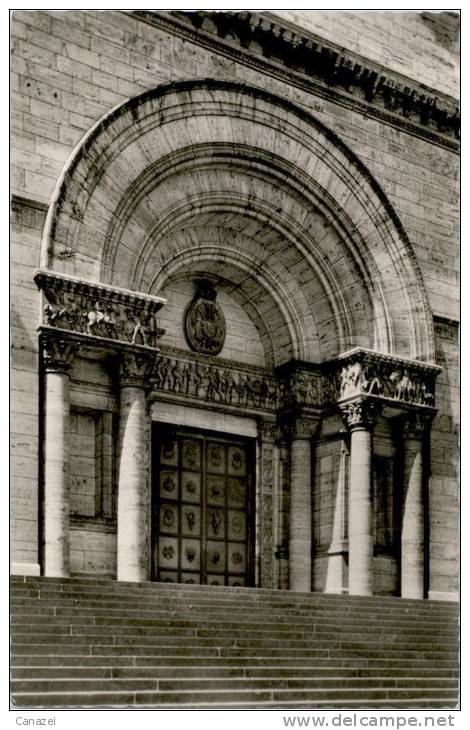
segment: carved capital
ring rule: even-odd
[[[44,365],[46,372],[57,372],[68,373],[72,366],[75,358],[79,350],[79,344],[65,337],[50,333],[43,332],[40,336],[40,343],[42,351]]]
[[[302,415],[293,415],[284,419],[282,423],[282,430],[283,428],[285,438],[290,441],[302,439],[309,440],[314,436],[318,428],[320,417],[313,417]]]
[[[146,389],[151,387],[155,369],[155,359],[152,355],[145,353],[126,353],[121,354],[119,365],[119,382],[121,387],[137,387]]]
[[[279,430],[276,422],[265,419],[258,419],[258,433],[260,438],[262,442],[274,443],[277,439]]]
[[[425,434],[429,427],[433,417],[433,414],[424,414],[420,412],[412,411],[405,415],[402,420],[403,434],[403,438],[407,440],[412,439],[421,440]]]
[[[372,430],[375,426],[381,407],[377,402],[366,399],[359,398],[355,400],[340,404],[340,409],[345,424],[349,431],[358,429],[367,430]]]

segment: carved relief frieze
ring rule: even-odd
[[[162,346],[158,355],[154,386],[158,390],[177,395],[186,396],[213,403],[267,411],[285,413],[305,411],[314,414],[348,400],[367,396],[383,402],[388,401],[391,407],[434,410],[434,381],[441,369],[436,366],[387,356],[363,349],[357,349],[321,366],[292,362],[278,368],[275,372],[252,366],[244,366],[232,361],[211,358],[170,347]]]
[[[169,348],[163,348],[158,356],[155,383],[155,389],[179,395],[184,395],[203,400],[228,405],[233,405],[256,409],[273,410],[277,408],[279,399],[277,382],[273,375],[259,369],[245,370],[240,368],[235,364],[225,364],[218,360],[216,362],[188,357],[187,353],[182,354]]]
[[[358,349],[340,358],[325,368],[325,376],[324,391],[325,403],[339,402],[365,395],[396,402],[414,407],[415,406],[434,408],[434,381],[440,371],[439,367],[413,361],[408,361]]]
[[[45,271],[38,270],[33,277],[44,296],[43,323],[49,327],[68,331],[88,337],[92,337],[129,344],[155,348],[159,339],[165,332],[157,326],[156,314],[166,301],[160,298],[136,293],[114,287],[97,284]]]

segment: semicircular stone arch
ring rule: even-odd
[[[397,356],[434,362],[434,345],[431,315],[420,273],[408,239],[387,198],[365,167],[332,132],[309,114],[290,103],[265,92],[239,84],[205,80],[175,83],[157,88],[131,100],[111,112],[90,131],[69,160],[60,179],[48,215],[43,244],[43,266],[61,273],[162,296],[181,278],[208,275],[247,312],[259,334],[268,365],[278,365],[292,357],[318,363],[358,346]]]

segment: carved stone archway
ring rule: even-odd
[[[170,84],[134,98],[106,116],[89,132],[65,168],[48,215],[43,244],[42,271],[36,278],[46,300],[44,332],[120,358],[121,418],[118,521],[132,521],[131,540],[118,541],[118,578],[146,579],[147,563],[139,523],[144,513],[138,492],[145,448],[145,400],[194,405],[256,419],[259,427],[261,533],[258,548],[259,573],[271,586],[276,570],[281,586],[284,567],[273,568],[275,532],[278,561],[289,559],[291,589],[311,590],[311,498],[312,444],[323,418],[341,412],[350,435],[351,458],[355,471],[349,510],[359,526],[349,538],[359,576],[350,571],[350,591],[370,594],[372,550],[370,489],[374,417],[380,410],[389,419],[431,419],[434,410],[434,342],[429,306],[413,250],[387,198],[364,166],[337,137],[309,114],[282,99],[243,85],[208,80]],[[165,335],[153,317],[164,304],[165,293],[178,277],[207,278],[237,299],[259,331],[265,354],[265,368],[165,345]],[[406,581],[406,595],[419,597],[422,583],[422,533],[408,535],[422,490],[412,461],[421,459],[421,446],[415,429],[404,478],[411,482],[403,524],[408,529],[403,565],[411,566]],[[275,485],[284,479],[290,500],[288,520],[276,504]]]

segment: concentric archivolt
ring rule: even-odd
[[[290,339],[290,355],[313,361],[324,360],[356,345],[432,362],[434,358],[432,323],[423,284],[409,241],[383,192],[367,171],[339,139],[306,112],[283,100],[247,86],[207,80],[177,83],[155,89],[114,110],[91,130],[72,156],[57,187],[45,230],[43,264],[55,270],[157,294],[173,277],[197,267],[218,272],[228,286],[240,287],[240,298],[258,320],[273,358],[273,331]]]

